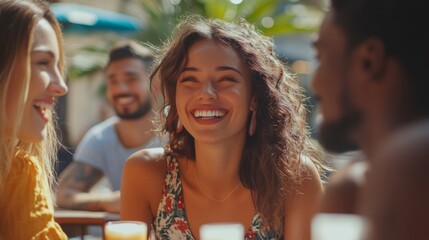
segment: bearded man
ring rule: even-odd
[[[320,28],[318,40],[314,43],[319,63],[312,82],[314,93],[319,102],[322,117],[319,126],[319,141],[330,152],[342,152],[360,149],[361,153],[358,160],[332,177],[327,185],[325,196],[321,205],[321,211],[331,213],[362,213],[362,201],[372,197],[364,193],[365,182],[369,184],[369,175],[377,175],[373,168],[378,160],[377,154],[394,135],[405,128],[413,126],[429,118],[429,100],[427,74],[427,64],[429,35],[420,33],[429,28],[429,16],[425,11],[425,1],[419,0],[408,2],[397,0],[331,0],[331,6]]]
[[[116,115],[92,127],[86,134],[77,147],[73,161],[61,174],[57,194],[57,203],[60,207],[72,209],[98,211],[119,212],[120,191],[122,170],[126,160],[131,154],[143,148],[162,147],[162,139],[154,133],[152,121],[154,117],[153,104],[154,100],[151,90],[148,70],[153,60],[153,54],[149,49],[135,42],[127,41],[116,46],[110,51],[108,63],[105,68],[107,83],[106,96]],[[103,193],[89,190],[101,180],[104,175],[111,182],[112,192]]]

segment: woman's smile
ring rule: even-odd
[[[50,110],[51,112],[54,105],[54,100],[51,98],[47,98],[49,99],[40,99],[36,100],[33,102],[33,106],[35,109],[39,114],[46,124],[48,122],[49,118]]]
[[[199,109],[191,111],[195,121],[200,124],[212,124],[217,123],[223,120],[224,118],[228,113],[229,112],[225,109],[221,109],[217,108],[218,109]]]

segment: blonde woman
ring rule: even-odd
[[[1,93],[0,110],[0,239],[68,239],[60,227],[53,220],[53,204],[51,196],[51,190],[53,179],[53,169],[56,153],[57,138],[55,133],[54,114],[54,105],[57,97],[63,95],[68,91],[63,79],[63,57],[61,32],[58,24],[48,7],[35,1],[0,1],[0,31],[2,36],[0,40],[1,51],[0,58],[0,89]]]

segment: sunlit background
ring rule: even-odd
[[[104,97],[104,82],[103,67],[107,59],[107,54],[112,44],[123,39],[136,39],[142,43],[156,47],[166,40],[181,16],[189,14],[198,14],[211,18],[218,18],[230,21],[237,18],[243,18],[252,23],[266,35],[273,37],[279,57],[287,63],[291,71],[297,76],[308,95],[309,123],[312,127],[313,111],[313,104],[309,87],[309,81],[315,66],[314,59],[314,52],[311,46],[311,42],[315,35],[326,8],[326,1],[322,0],[90,0],[50,1],[52,9],[63,27],[68,69],[67,80],[70,92],[61,99],[58,108],[63,143],[71,152],[89,128],[110,116],[112,112]],[[66,165],[70,159],[70,155],[60,155],[60,165]]]

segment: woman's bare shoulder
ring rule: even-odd
[[[164,157],[164,153],[165,153],[164,149],[160,147],[156,147],[158,148],[150,148],[142,149],[138,151],[131,155],[130,156],[128,159],[128,161],[135,161],[152,162],[160,160]]]
[[[129,157],[126,162],[124,172],[135,172],[150,177],[163,176],[165,173],[166,166],[165,153],[163,148],[148,148],[146,149],[142,149],[136,152]]]
[[[156,213],[162,194],[163,187],[165,183],[166,163],[164,151],[162,148],[151,148],[140,150],[131,155],[127,160],[122,175],[121,200],[121,218],[139,220],[145,220],[153,218]]]
[[[368,162],[356,155],[356,158],[352,160],[336,172],[330,176],[326,184],[324,197],[322,199],[319,210],[322,212],[335,213],[348,213],[355,214],[358,210],[357,205],[363,185],[364,184],[368,168]]]
[[[317,168],[315,164],[309,157],[305,156],[301,156],[300,163],[299,173],[301,176],[301,181],[299,181],[298,187],[300,191],[304,191],[308,190],[309,191],[313,191],[322,189],[322,184],[321,177]]]

